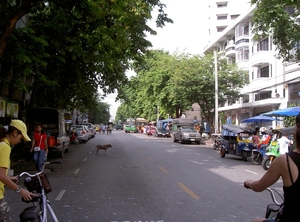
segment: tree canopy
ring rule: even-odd
[[[300,1],[288,0],[251,0],[251,4],[256,4],[256,8],[254,11],[254,15],[252,19],[253,23],[253,30],[256,34],[256,38],[259,39],[263,38],[269,35],[273,36],[273,42],[276,46],[279,51],[279,57],[284,59],[286,61],[300,61],[300,53],[299,49],[300,39],[299,31],[300,32],[300,22],[299,18],[300,14]],[[291,50],[294,50],[295,53],[292,53]]]
[[[5,77],[5,70],[10,70],[9,67],[13,67],[14,79],[13,85],[27,91],[31,94],[30,106],[46,106],[69,109],[88,106],[92,108],[98,96],[97,92],[100,88],[105,94],[114,92],[121,86],[127,83],[127,78],[125,74],[132,60],[138,61],[152,44],[145,38],[147,33],[156,34],[154,30],[147,25],[147,21],[151,19],[151,11],[158,9],[157,27],[162,27],[168,22],[173,22],[164,11],[165,5],[158,0],[130,0],[126,1],[116,0],[94,0],[72,1],[68,0],[56,1],[24,1],[1,1],[0,14],[1,27],[0,38],[0,59],[3,70],[1,76]],[[17,20],[27,14],[28,21],[27,26],[11,30]],[[28,78],[34,79],[33,85],[27,83]]]
[[[119,96],[123,104],[118,108],[116,119],[135,117],[142,117],[151,120],[157,119],[156,112],[156,108],[159,107],[159,116],[166,118],[171,117],[180,117],[183,111],[190,110],[192,104],[197,103],[199,104],[203,115],[207,121],[211,124],[213,123],[215,104],[215,87],[214,64],[214,59],[212,54],[207,54],[202,56],[198,55],[192,56],[186,53],[178,53],[171,55],[167,52],[159,50],[154,50],[145,54],[143,62],[133,66],[138,76],[131,79],[128,85],[121,90]],[[236,65],[228,64],[226,59],[218,58],[218,94],[219,102],[223,104],[225,100],[235,101],[239,96],[239,91],[248,81],[248,77],[246,73],[238,69]]]

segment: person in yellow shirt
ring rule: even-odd
[[[10,166],[10,160],[11,146],[16,145],[21,142],[22,138],[25,142],[30,141],[30,139],[27,134],[27,129],[25,124],[20,120],[12,120],[9,126],[3,127],[5,126],[0,126],[0,222],[4,221],[9,222],[11,221],[10,209],[7,203],[4,198],[4,190],[5,192],[4,186],[6,186],[14,191],[18,194],[22,196],[25,200],[31,200],[33,195],[27,190],[21,188],[15,183],[18,181],[17,177],[12,177],[8,176],[8,170]]]

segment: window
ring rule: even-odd
[[[288,14],[293,14],[295,11],[295,7],[288,6],[286,7],[285,8],[285,9]]]
[[[227,27],[217,27],[217,32],[221,32]]]
[[[269,49],[269,39],[267,38],[261,41],[257,44],[257,51],[268,51]]]
[[[261,68],[257,70],[257,78],[268,78],[269,76],[269,66],[267,66],[262,68]]]
[[[235,20],[239,15],[231,15],[231,20]]]
[[[238,24],[235,28],[235,34],[236,38],[242,36],[249,36],[249,24],[248,22],[246,23],[242,23]]]
[[[262,100],[266,99],[271,98],[272,92],[270,91],[266,91],[268,92],[264,92],[256,94],[255,95],[255,101]]]
[[[226,20],[227,19],[227,15],[219,15],[218,17],[217,15],[217,20]]]
[[[226,8],[227,7],[227,3],[217,3],[217,8]]]
[[[249,47],[245,46],[241,47],[240,46],[237,50],[237,61],[242,61],[249,60]]]

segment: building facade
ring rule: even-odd
[[[209,40],[208,45],[212,43],[210,40],[213,37],[219,34],[225,30],[234,20],[238,18],[240,14],[247,10],[249,7],[249,0],[230,0],[224,1],[210,0],[205,3],[205,7],[207,7],[208,16],[207,19],[206,24],[208,24],[207,29],[205,35],[207,35]]]
[[[252,31],[252,24],[251,19],[256,6],[249,6],[247,10],[236,19],[220,33],[214,39],[205,49],[204,52],[213,51],[217,51],[220,56],[224,56],[229,62],[236,63],[239,68],[245,70],[249,75],[249,84],[245,86],[241,89],[241,95],[239,99],[235,101],[227,101],[223,104],[219,104],[218,111],[223,112],[234,120],[238,125],[244,119],[270,111],[288,107],[291,104],[300,106],[300,68],[298,64],[293,62],[285,62],[276,58],[277,52],[271,36],[262,39],[256,40]],[[281,122],[271,123],[273,128],[282,124]]]

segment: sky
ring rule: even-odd
[[[149,26],[157,31],[157,35],[146,37],[153,45],[152,49],[161,49],[168,52],[172,54],[176,52],[183,52],[193,54],[201,54],[203,50],[207,43],[206,35],[207,29],[205,16],[207,19],[207,4],[204,3],[207,1],[199,0],[187,0],[183,1],[179,0],[161,0],[167,7],[165,11],[168,15],[174,22],[173,24],[167,23],[165,27],[161,28],[156,28],[154,20],[148,23]],[[121,102],[115,102],[116,95],[110,94],[103,100],[110,105],[110,110],[111,120],[115,120],[116,111]],[[132,75],[135,73],[129,72],[128,75]]]

